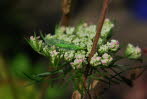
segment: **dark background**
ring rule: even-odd
[[[0,30],[0,60],[3,62],[0,62],[0,80],[2,83],[5,79],[9,78],[2,75],[9,75],[3,71],[8,69],[11,73],[9,74],[14,78],[16,82],[22,82],[22,75],[17,78],[18,74],[13,72],[19,72],[24,71],[32,73],[33,72],[39,72],[44,71],[47,67],[48,60],[34,52],[24,39],[30,37],[34,32],[39,33],[40,31],[46,34],[49,33],[54,33],[54,28],[60,21],[62,15],[61,8],[61,0],[0,0],[0,25],[1,23]],[[112,0],[108,13],[107,17],[116,22],[115,29],[115,34],[113,38],[118,39],[120,43],[124,45],[128,43],[132,43],[141,47],[142,48],[147,48],[147,0]],[[72,12],[70,21],[70,25],[73,26],[77,24],[82,20],[86,21],[88,23],[93,24],[97,24],[98,19],[102,5],[102,0],[78,0],[75,4]],[[147,99],[146,93],[147,81],[145,72],[135,83],[135,87],[130,88],[125,85],[117,86],[112,87],[106,94],[106,99]],[[0,91],[0,96],[4,99],[11,99],[9,98],[5,98],[2,94],[2,88],[5,84],[0,85]],[[144,54],[144,64],[146,64],[147,58]],[[34,70],[34,68],[43,68]],[[8,68],[4,68],[6,64]],[[70,92],[69,95],[64,96],[70,96],[71,94]],[[6,83],[6,86],[10,84]],[[62,91],[61,93],[65,94]],[[18,65],[16,64],[20,64],[20,66]],[[51,93],[52,91],[48,91]],[[18,66],[12,66],[16,65]],[[24,78],[23,81],[24,83]],[[24,89],[19,89],[22,90]],[[36,90],[38,89],[33,89]],[[7,93],[9,92],[4,92]],[[57,99],[59,98],[54,98]]]

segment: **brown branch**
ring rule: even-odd
[[[97,49],[98,41],[100,37],[101,29],[102,31],[102,26],[103,26],[106,15],[106,13],[108,9],[108,7],[110,0],[105,0],[103,6],[100,16],[98,25],[97,30],[93,44],[92,49],[89,55],[88,59],[88,63],[90,63],[91,58],[92,58],[95,53]],[[87,77],[90,70],[91,72],[90,67],[90,65],[88,64],[86,67],[84,76],[86,77],[83,79],[87,79]],[[86,80],[83,82],[86,83]]]
[[[62,26],[67,26],[69,22],[70,15],[71,9],[71,4],[72,0],[62,0],[62,13],[63,13],[60,24]]]
[[[100,16],[98,25],[97,30],[93,44],[92,49],[89,55],[88,60],[89,62],[95,53],[97,49],[98,41],[100,37],[101,29],[102,31],[102,26],[103,26],[106,15],[108,8],[108,7],[110,0],[105,0],[103,6]]]
[[[88,59],[88,63],[90,63],[91,58],[92,58],[96,51],[98,43],[99,37],[100,39],[100,34],[102,29],[102,25],[103,26],[106,15],[108,8],[108,7],[110,0],[105,0],[103,6],[100,16],[98,25],[96,34],[94,40],[91,52],[90,53]],[[87,77],[89,73],[90,70],[91,72],[90,68],[89,64],[88,64],[85,69],[85,74],[84,72],[83,81],[84,79],[83,84],[84,88],[87,88]],[[91,94],[90,96],[89,89],[87,93],[89,97],[89,99],[92,99]]]
[[[96,52],[98,43],[100,37],[101,29],[102,31],[102,26],[103,26],[106,15],[108,8],[110,0],[105,0],[103,6],[100,16],[98,23],[97,31],[95,36],[92,48],[88,58],[88,63],[90,63],[90,61],[93,56]],[[88,64],[85,69],[84,78],[83,76],[84,81],[84,85],[83,83],[84,87],[86,87],[87,79],[87,77],[89,73],[90,70],[91,72],[90,67],[90,65]],[[91,96],[88,97],[91,98]],[[89,95],[89,90],[88,93]]]

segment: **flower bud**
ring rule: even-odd
[[[43,55],[48,56],[50,56],[50,51],[48,47],[49,46],[46,46],[44,47],[42,53],[43,51]]]
[[[41,37],[35,37],[31,36],[30,39],[30,41],[29,42],[33,49],[38,52],[42,50],[43,46],[43,41],[38,39]]]
[[[74,70],[75,69],[81,69],[84,64],[88,64],[87,63],[85,58],[78,58],[74,60],[75,61],[70,63]]]
[[[116,40],[111,40],[110,44],[109,41],[107,44],[109,48],[110,51],[117,51],[119,48],[119,42]]]
[[[65,52],[64,56],[65,60],[70,61],[74,58],[74,55],[75,51],[69,51]]]
[[[75,29],[74,27],[66,27],[66,34],[73,34],[73,33]]]
[[[61,26],[57,26],[57,28],[55,30],[55,34],[60,34],[64,33],[65,29],[65,27],[63,26],[59,27]]]
[[[113,25],[109,19],[106,19],[102,28],[101,35],[102,38],[107,38],[112,34],[110,33],[113,27],[114,27],[114,23]]]
[[[101,61],[102,65],[107,66],[109,66],[113,59],[111,56],[106,53],[104,54],[103,55]]]
[[[131,44],[128,44],[128,45],[125,52],[125,56],[126,56],[130,59],[139,59],[141,56],[141,50],[138,46],[136,47]]]
[[[99,47],[101,48],[98,49],[98,51],[100,54],[107,53],[109,51],[109,47],[107,45],[103,45]]]
[[[97,66],[101,65],[101,57],[99,57],[97,53],[91,58],[90,64],[93,66]]]
[[[51,62],[54,64],[56,61],[57,56],[58,57],[59,52],[55,51],[57,50],[52,50],[51,52],[50,50]]]

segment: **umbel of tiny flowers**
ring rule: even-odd
[[[81,68],[86,64],[88,63],[86,58],[87,58],[90,53],[93,43],[93,39],[95,35],[96,31],[96,25],[89,25],[86,23],[82,23],[84,24],[81,24],[76,27],[67,27],[57,26],[55,31],[55,35],[53,35],[47,34],[44,38],[45,43],[41,40],[38,40],[41,38],[34,36],[36,37],[31,36],[29,42],[33,49],[39,53],[45,56],[47,56],[49,57],[51,62],[54,63],[56,62],[56,58],[58,58],[60,59],[59,55],[64,57],[60,57],[65,59],[63,60],[69,62],[73,69],[77,69]],[[108,19],[106,19],[103,26],[100,39],[99,40],[98,45],[98,49],[97,54],[95,54],[90,63],[92,67],[93,66],[103,65],[105,66],[109,65],[112,58],[105,58],[101,55],[106,55],[106,53],[117,52],[119,48],[119,42],[116,40],[110,40],[112,41],[108,42],[108,37],[110,37],[112,28],[114,27],[114,24]],[[63,48],[68,48],[69,46],[69,49],[74,49],[81,48],[77,50],[67,50]],[[62,52],[62,53],[60,52],[61,50]],[[99,57],[98,55],[99,53]]]
[[[137,59],[141,58],[141,50],[137,45],[136,47],[131,44],[128,44],[128,45],[125,52],[125,56],[129,58],[130,59]]]
[[[55,34],[55,35],[48,34],[43,38],[44,42],[41,39],[40,41],[40,37],[32,36],[30,37],[29,42],[33,49],[39,53],[50,58],[51,63],[56,63],[56,59],[60,60],[61,58],[63,59],[64,57],[64,61],[70,63],[70,64],[73,68],[74,69],[79,69],[84,67],[84,65],[88,63],[87,58],[91,50],[93,43],[93,39],[95,35],[96,31],[96,25],[89,25],[85,23],[84,23],[82,24],[81,24],[76,27],[64,27],[60,26],[56,27]],[[109,41],[109,38],[111,34],[111,31],[114,26],[114,24],[108,19],[106,19],[103,26],[100,38],[98,44],[98,49],[96,53],[92,58],[90,62],[91,66],[92,66],[96,67],[101,65],[104,66],[109,66],[111,63],[113,59],[111,55],[111,54],[115,54],[120,48],[119,46],[120,46],[118,41],[113,39]],[[141,51],[139,47],[134,47],[133,45],[129,44],[125,52],[125,56],[126,56],[130,59],[137,59],[141,57]]]
[[[121,72],[117,72],[120,73],[125,70],[125,65],[124,67],[119,64],[115,63],[119,60],[124,58],[126,58],[118,55],[117,54],[120,48],[120,45],[118,41],[113,39],[111,40],[110,38],[112,34],[111,32],[114,26],[114,24],[108,19],[106,19],[103,26],[100,38],[99,39],[96,52],[89,62],[88,57],[91,51],[93,45],[94,37],[96,33],[96,25],[89,25],[85,23],[83,23],[75,27],[64,27],[60,26],[56,27],[55,34],[56,35],[47,34],[45,37],[42,35],[43,40],[39,40],[42,39],[39,37],[33,36],[32,35],[28,41],[31,46],[34,50],[40,54],[48,57],[50,62],[49,62],[51,67],[52,66],[54,70],[55,71],[46,73],[50,75],[52,72],[53,74],[62,72],[64,75],[69,74],[67,73],[71,74],[71,78],[75,84],[74,83],[75,90],[80,90],[75,87],[80,85],[79,84],[81,81],[83,84],[83,73],[87,72],[89,77],[89,81],[93,80],[97,80],[97,78],[100,80],[97,75],[97,74],[103,77],[100,78],[105,78],[104,80],[102,79],[104,81],[105,79],[110,81],[112,83],[111,81],[115,79],[111,79],[112,77],[116,77],[118,74],[121,80],[122,76],[116,72],[114,74],[109,75],[110,73],[106,70],[111,69],[118,68],[120,69],[117,70]],[[128,44],[127,48],[124,55],[130,59],[139,59],[141,56],[141,49],[138,47],[133,46],[132,44]],[[85,67],[88,66],[90,71],[88,72],[84,70],[88,68]],[[120,83],[121,82],[120,80],[118,81],[114,81]],[[104,74],[104,73],[108,74],[108,76]],[[122,67],[124,68],[122,70],[121,67]],[[90,86],[90,81],[89,84]]]

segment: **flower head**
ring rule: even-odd
[[[102,57],[101,61],[102,65],[107,66],[109,66],[113,59],[111,56],[106,53],[102,55]]]
[[[63,26],[59,27],[61,26],[57,26],[55,30],[55,34],[60,34],[64,33],[65,29],[65,27]]]
[[[42,50],[44,44],[42,40],[39,40],[40,37],[35,37],[31,36],[29,42],[33,49],[37,51],[38,52]]]
[[[70,63],[73,68],[74,69],[78,69],[82,68],[84,64],[87,64],[86,60],[84,59],[86,58],[78,58],[74,60],[75,61]]]
[[[101,57],[99,57],[97,53],[91,58],[90,64],[93,66],[97,66],[101,65]]]
[[[65,52],[64,56],[65,60],[70,61],[74,58],[74,55],[75,51],[69,51]]]
[[[111,40],[110,44],[109,41],[107,44],[109,48],[110,51],[117,51],[119,48],[119,42],[116,40]]]
[[[108,19],[106,19],[102,28],[101,35],[102,38],[107,38],[112,34],[110,33],[112,29],[114,26],[114,24]]]
[[[107,44],[100,46],[100,48],[98,50],[99,53],[104,54],[102,53],[107,53],[109,50],[109,48]]]
[[[127,49],[126,47],[125,55],[130,59],[139,59],[141,56],[141,50],[138,46],[136,47],[131,44],[128,44]]]
[[[73,34],[73,33],[75,29],[74,27],[66,27],[66,34]]]

